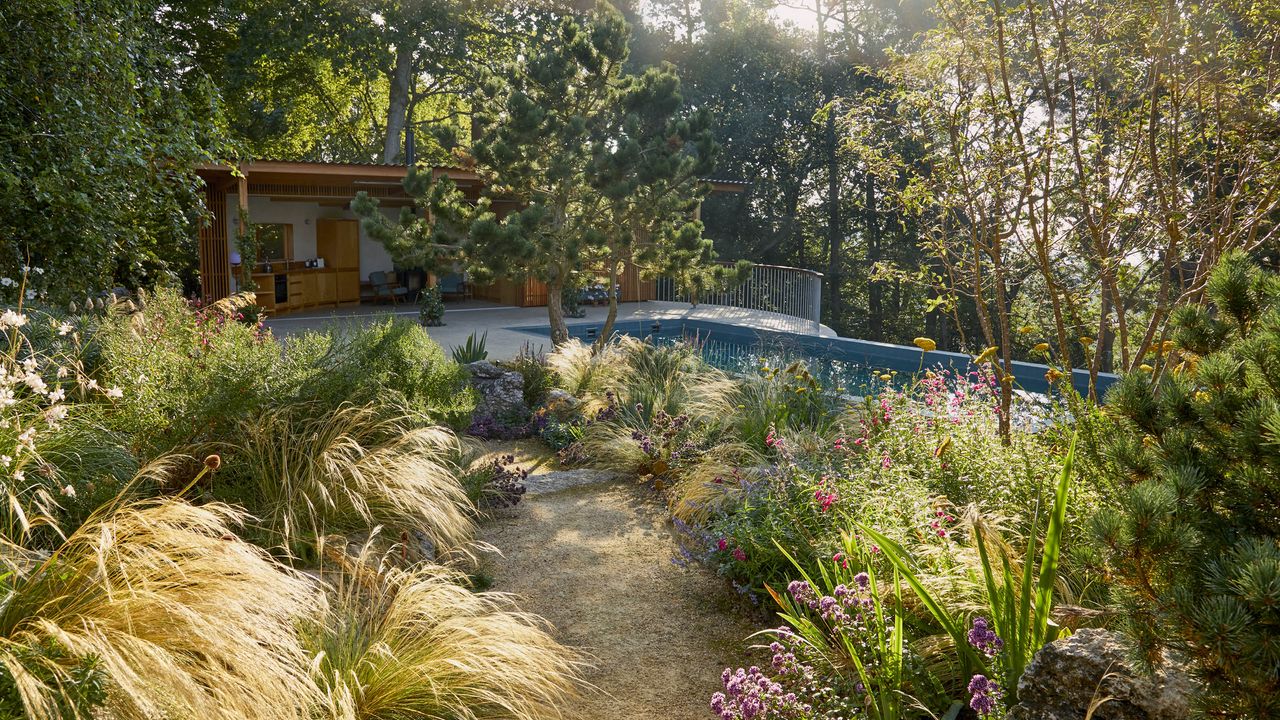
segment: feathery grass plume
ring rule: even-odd
[[[262,529],[286,547],[295,548],[328,531],[365,529],[380,525],[420,531],[440,550],[458,549],[473,535],[472,506],[458,480],[455,461],[460,453],[456,436],[442,428],[420,426],[421,417],[387,405],[343,406],[332,412],[319,412],[310,404],[294,404],[272,409],[242,423],[239,441],[230,448],[236,461],[223,470],[238,487],[227,488],[261,520]]]
[[[218,720],[305,720],[318,699],[316,686],[308,674],[308,657],[300,643],[295,623],[317,610],[319,595],[311,582],[272,561],[265,552],[236,538],[230,528],[243,520],[242,512],[217,503],[196,507],[178,499],[117,506],[93,516],[50,555],[42,558],[12,545],[0,549],[11,573],[3,582],[6,591],[0,609],[0,665],[12,681],[27,717],[46,720],[84,717],[86,675],[101,681],[112,718],[197,717]]]
[[[338,551],[341,541],[323,551],[328,564],[320,574],[329,587],[326,621],[303,629],[316,659],[313,672],[325,695],[325,717],[335,720],[481,719],[539,720],[564,717],[563,706],[575,695],[583,662],[573,652],[557,643],[543,628],[540,618],[516,611],[508,595],[490,592],[473,593],[463,585],[464,577],[444,568],[425,564],[402,570],[375,554],[368,543],[356,557]]]
[[[715,514],[723,514],[741,502],[744,495],[744,484],[758,482],[761,478],[759,468],[764,462],[760,453],[742,442],[726,441],[709,449],[674,479],[668,499],[669,509],[673,517],[688,523],[703,525]]]
[[[618,344],[623,366],[616,377],[616,392],[625,412],[635,410],[650,420],[660,410],[672,416],[686,414],[696,421],[718,423],[732,412],[731,395],[737,383],[723,372],[707,364],[693,345],[686,343],[659,346],[624,336]]]
[[[546,357],[547,364],[558,380],[559,387],[586,402],[584,412],[593,413],[603,406],[603,397],[606,391],[605,386],[618,371],[619,351],[617,342],[609,343],[596,352],[592,346],[574,338],[559,346]]]

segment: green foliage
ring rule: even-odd
[[[231,436],[237,423],[273,401],[285,388],[275,386],[281,351],[265,330],[237,322],[238,306],[247,300],[228,301],[195,311],[174,291],[161,291],[143,296],[143,308],[121,305],[106,314],[93,339],[100,348],[100,363],[95,382],[120,390],[117,410],[110,415],[113,428],[130,436],[133,451],[147,460],[187,445]]]
[[[520,373],[522,377],[522,394],[525,404],[531,408],[538,408],[546,399],[549,392],[555,387],[556,381],[554,374],[547,365],[546,357],[535,350],[531,344],[526,343],[514,358],[500,363],[503,367]]]
[[[1099,513],[1094,525],[1117,581],[1116,599],[1139,658],[1151,663],[1171,652],[1205,684],[1198,698],[1202,712],[1266,718],[1280,712],[1280,666],[1275,645],[1280,597],[1280,496],[1275,479],[1280,457],[1280,281],[1239,253],[1226,255],[1208,283],[1211,308],[1184,310],[1177,315],[1173,332],[1179,347],[1154,379],[1146,373],[1129,374],[1106,396],[1121,430],[1109,443],[1116,478],[1126,486],[1117,512]]]
[[[419,320],[421,325],[425,327],[436,327],[444,325],[443,318],[445,309],[439,286],[433,285],[421,291],[418,302],[419,306]]]
[[[991,677],[989,666],[994,668],[1008,705],[1017,704],[1018,680],[1036,652],[1057,636],[1057,626],[1052,620],[1054,589],[1059,580],[1059,562],[1074,460],[1074,443],[1066,458],[1055,490],[1043,541],[1037,553],[1038,535],[1033,524],[1032,541],[1021,557],[1021,573],[1016,570],[1018,558],[979,521],[973,524],[973,542],[980,556],[986,611],[1002,646],[985,653],[973,644],[959,613],[927,587],[909,553],[899,544],[870,527],[862,526],[861,531],[877,544],[935,620],[952,639],[961,665],[967,675],[978,672]]]
[[[310,332],[290,339],[285,348],[284,371],[287,375],[285,386],[291,388],[297,400],[320,403],[324,408],[335,409],[346,403],[364,404],[402,397],[410,409],[432,421],[455,427],[465,426],[475,403],[474,395],[468,388],[464,369],[446,357],[443,351],[418,324],[406,320],[389,319],[384,321],[336,328],[326,332]]]
[[[153,18],[161,6],[146,0],[34,0],[4,4],[0,11],[0,239],[0,276],[21,279],[25,265],[40,267],[57,280],[48,285],[50,296],[62,302],[119,284],[147,286],[194,279],[195,231],[201,219],[199,182],[192,167],[221,145],[217,91],[180,69],[182,50]]]
[[[489,356],[486,348],[487,330],[478,336],[474,331],[468,336],[464,345],[454,347],[452,351],[453,361],[461,365],[465,365],[483,360]]]

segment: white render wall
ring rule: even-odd
[[[289,202],[273,201],[268,197],[249,196],[249,217],[251,222],[269,224],[291,224],[293,228],[293,247],[295,260],[313,259],[316,255],[316,220],[332,218],[343,219],[357,219],[349,209],[311,202]],[[360,276],[362,281],[368,279],[369,273],[380,271],[392,271],[395,266],[383,245],[368,238],[362,229],[360,233]],[[229,192],[227,213],[229,253],[236,252],[234,238],[238,231],[238,200]],[[399,208],[381,208],[382,212],[393,222],[399,219]]]

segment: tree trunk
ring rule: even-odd
[[[618,265],[617,261],[610,261],[608,292],[609,301],[607,317],[600,333],[594,344],[594,352],[599,353],[607,344],[611,338],[618,311],[618,299],[614,289],[617,285]]]
[[[867,323],[869,340],[884,340],[884,316],[881,284],[873,279],[876,264],[880,259],[880,240],[879,227],[876,216],[876,200],[874,176],[867,172],[864,181],[865,187],[864,208],[866,241],[868,316]]]
[[[828,106],[825,121],[823,148],[827,173],[827,208],[828,269],[829,295],[826,303],[829,309],[829,324],[839,333],[843,326],[842,318],[841,275],[842,265],[840,227],[840,185],[838,149],[834,109],[829,106],[834,100],[834,84],[828,46],[825,14],[819,5],[817,12],[817,34],[824,106]]]
[[[554,346],[559,346],[570,340],[565,320],[562,295],[564,289],[562,280],[546,282],[548,292],[547,305],[551,339]]]
[[[390,79],[389,102],[383,153],[383,163],[390,164],[395,162],[401,153],[401,136],[408,122],[409,92],[413,66],[413,53],[411,48],[405,47],[397,51],[396,62]]]

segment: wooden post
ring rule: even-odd
[[[239,232],[242,235],[246,234],[248,229],[248,220],[246,216],[248,208],[248,191],[247,172],[242,164],[240,167],[240,173],[237,179],[238,202],[239,206],[237,211]],[[242,263],[247,260],[242,258]]]

